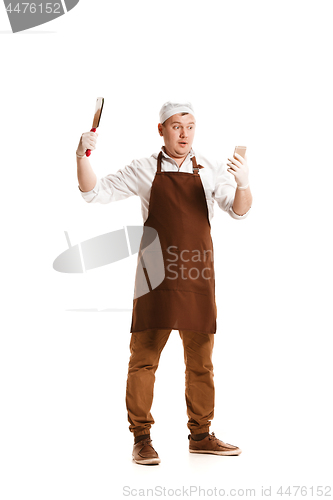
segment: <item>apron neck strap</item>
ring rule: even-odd
[[[194,155],[191,159],[192,160],[193,174],[198,176],[199,168],[204,168],[199,165],[197,165],[196,159]],[[157,159],[157,172],[161,173],[162,150],[160,152]]]
[[[199,169],[198,165],[197,164],[195,156],[194,155],[191,159],[192,161],[193,173],[194,175],[198,175]]]
[[[162,155],[162,151],[160,151],[160,152],[157,159],[157,172],[159,172],[160,174],[161,170],[161,163]]]

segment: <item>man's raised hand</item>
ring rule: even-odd
[[[98,133],[89,131],[90,132],[83,133],[81,136],[80,141],[78,147],[76,151],[76,155],[79,157],[84,157],[87,149],[94,150],[96,147],[96,143],[98,135]]]
[[[246,153],[244,158],[236,152],[235,154],[236,158],[228,158],[230,163],[226,164],[230,167],[227,169],[235,178],[235,180],[239,189],[246,189],[249,184],[249,168],[247,162],[247,158]]]

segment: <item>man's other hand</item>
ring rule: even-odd
[[[249,184],[249,168],[247,162],[247,158],[246,153],[244,158],[236,152],[234,156],[231,160],[230,158],[227,159],[231,162],[226,164],[231,168],[227,169],[230,173],[234,175],[236,183],[237,183],[237,187],[245,189]]]

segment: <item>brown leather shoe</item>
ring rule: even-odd
[[[189,451],[192,453],[214,454],[217,455],[239,455],[242,451],[237,447],[232,445],[224,442],[216,438],[214,432],[205,438],[199,441],[195,441],[190,435],[188,436],[189,440]]]
[[[139,464],[148,465],[160,464],[160,459],[157,452],[154,449],[152,445],[152,440],[149,438],[142,440],[135,444],[134,444],[132,456],[134,461]]]

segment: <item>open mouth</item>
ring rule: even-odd
[[[178,143],[182,146],[186,146],[187,144],[187,142],[180,142]]]

